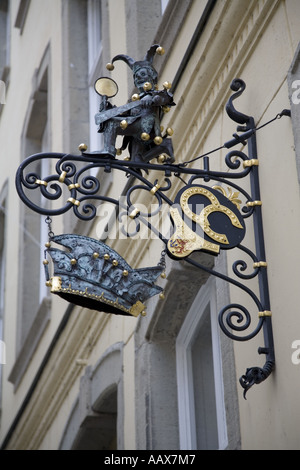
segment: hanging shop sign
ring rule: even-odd
[[[264,381],[272,372],[275,362],[267,268],[265,252],[256,141],[256,131],[285,115],[290,116],[289,110],[284,110],[273,119],[257,128],[252,117],[237,111],[233,102],[244,92],[246,85],[241,79],[234,79],[231,85],[232,94],[225,107],[228,117],[238,124],[236,133],[220,147],[183,163],[175,163],[171,127],[163,132],[161,122],[163,115],[175,106],[170,82],[164,82],[162,89],[158,88],[158,76],[153,64],[154,54],[163,54],[163,48],[158,44],[151,46],[143,60],[137,61],[126,55],[121,54],[114,57],[108,68],[112,72],[115,62],[122,60],[131,68],[136,91],[127,104],[117,107],[108,100],[118,93],[118,84],[109,77],[100,77],[95,84],[95,91],[101,98],[99,110],[95,117],[98,132],[103,135],[104,146],[100,151],[88,153],[86,145],[80,145],[81,156],[59,153],[35,154],[23,161],[16,174],[16,188],[21,199],[30,209],[45,216],[49,229],[49,239],[46,245],[44,264],[47,284],[53,293],[74,304],[107,313],[131,316],[146,315],[146,300],[156,294],[163,298],[162,288],[155,284],[159,276],[165,277],[166,258],[186,262],[237,287],[249,297],[252,304],[251,312],[242,304],[232,303],[223,307],[219,313],[219,323],[223,332],[232,339],[238,341],[250,341],[263,329],[264,346],[257,351],[266,357],[263,367],[250,367],[240,379],[245,395],[249,388]],[[96,215],[98,206],[105,202],[115,206],[120,216],[131,219],[135,228],[129,232],[127,226],[121,228],[128,238],[136,235],[143,225],[153,232],[162,242],[162,251],[156,266],[139,269],[131,267],[123,257],[105,243],[82,235],[66,234],[55,236],[51,227],[52,218],[71,210],[75,216],[84,221],[92,220]],[[101,193],[101,186],[95,170],[100,168],[107,173],[119,171],[125,173],[130,182],[125,196],[116,199]],[[193,256],[194,251],[202,251],[216,257],[223,250],[236,250],[237,258],[226,274],[200,264]],[[154,216],[167,208],[173,229],[169,237],[153,224]],[[229,149],[224,161],[226,168],[223,172],[210,169],[209,155],[219,149]],[[155,202],[155,207],[143,212],[133,202],[143,190],[148,192]],[[56,167],[53,175],[43,175],[29,169],[44,159],[48,159]],[[255,251],[245,246],[246,220],[252,221],[255,244]],[[29,196],[38,192],[41,198],[56,201],[55,209],[36,202],[40,198]],[[164,178],[163,185],[152,179],[153,172],[159,172]],[[258,289],[253,290],[248,286],[247,281],[257,279]],[[180,180],[182,186],[175,196],[173,186]],[[241,182],[249,179],[250,191],[245,190]],[[235,148],[240,144],[248,148],[248,154]],[[116,148],[117,136],[123,137],[121,148]],[[129,154],[125,159],[119,158],[126,148]],[[202,160],[202,169],[197,167],[197,160]],[[65,199],[65,189],[69,195]]]

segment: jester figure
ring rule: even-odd
[[[138,91],[126,105],[118,107],[112,105],[104,95],[98,112],[95,116],[95,122],[99,126],[97,131],[104,134],[104,147],[100,153],[112,157],[116,156],[115,142],[118,135],[124,136],[120,152],[128,148],[131,161],[140,162],[148,162],[154,158],[161,156],[160,162],[166,161],[171,164],[174,160],[172,142],[168,134],[162,137],[161,128],[161,120],[164,112],[168,110],[170,106],[174,106],[173,96],[169,90],[171,85],[166,81],[162,90],[158,90],[157,82],[158,74],[152,64],[155,53],[162,54],[164,49],[157,44],[150,47],[143,61],[137,61],[126,55],[121,54],[114,57],[111,63],[106,65],[109,71],[114,69],[113,63],[119,60],[123,61],[132,69],[134,84]]]

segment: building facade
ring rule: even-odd
[[[297,244],[300,231],[300,91],[300,12],[297,0],[104,0],[0,0],[0,143],[0,335],[1,345],[0,440],[2,449],[22,450],[94,450],[299,449],[298,417],[300,409],[298,400],[300,331],[299,307],[300,251]],[[45,282],[43,259],[49,229],[45,218],[25,205],[16,193],[15,178],[17,169],[25,158],[36,153],[53,152],[80,155],[79,146],[85,142],[89,152],[101,151],[103,140],[96,127],[94,117],[99,109],[99,98],[93,88],[97,78],[110,75],[120,88],[111,103],[122,106],[135,91],[131,71],[126,63],[118,62],[111,73],[105,67],[116,54],[126,54],[140,61],[153,43],[163,46],[165,54],[154,58],[160,86],[170,80],[176,105],[163,117],[162,126],[174,129],[172,139],[176,164],[185,162],[218,148],[209,158],[211,170],[225,171],[224,160],[229,150],[223,147],[236,131],[236,125],[227,115],[225,106],[231,94],[230,85],[233,79],[240,78],[247,84],[246,89],[236,102],[236,107],[255,119],[256,128],[281,116],[256,132],[265,247],[275,348],[276,368],[266,380],[250,389],[245,401],[239,379],[251,365],[263,366],[264,358],[257,355],[258,348],[263,346],[262,331],[250,341],[234,341],[220,330],[217,313],[227,304],[243,304],[253,315],[253,323],[257,322],[257,313],[245,295],[221,277],[211,275],[211,269],[228,275],[236,258],[233,249],[216,256],[200,251],[191,256],[206,269],[166,256],[166,277],[157,281],[164,291],[164,299],[155,296],[147,301],[147,314],[136,317],[110,314],[72,304],[51,293]],[[120,233],[120,217],[111,223],[114,213],[103,203],[94,219],[87,221],[76,218],[72,210],[53,218],[51,229],[55,234],[77,234],[103,240],[135,269],[153,266],[160,262],[163,242],[146,230],[128,238]],[[113,199],[121,198],[135,182],[125,174],[97,172],[102,194]],[[31,170],[43,177],[54,171],[54,163],[44,158]],[[164,177],[153,169],[147,177],[154,184],[164,185]],[[39,195],[32,201],[46,210],[56,206],[57,201],[44,202]],[[140,192],[134,204],[148,207],[153,201]],[[182,181],[174,176],[173,197],[181,189]],[[244,278],[243,283],[257,291],[256,281]],[[250,223],[246,241],[253,245],[253,229]],[[193,168],[202,168],[203,158],[192,163]],[[158,221],[168,229],[169,216]],[[291,114],[278,116],[286,108]],[[238,147],[241,152],[246,146],[241,142]],[[125,150],[119,158],[129,157]]]

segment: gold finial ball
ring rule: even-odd
[[[161,136],[156,136],[154,139],[154,143],[157,145],[160,145],[161,144],[163,140]]]
[[[148,141],[150,139],[150,135],[148,133],[144,132],[141,134],[141,139],[144,141]]]
[[[106,69],[110,71],[114,70],[114,65],[111,63],[107,63],[106,65]]]
[[[164,272],[162,272],[160,276],[161,278],[165,279],[166,277],[166,273]]]
[[[162,109],[164,113],[168,113],[170,111],[170,107],[166,106],[162,106]]]
[[[127,128],[128,124],[127,119],[126,121],[125,119],[121,121],[120,124],[121,129],[125,130]]]
[[[146,91],[148,91],[152,89],[152,84],[149,82],[145,82],[143,86],[143,89]]]
[[[73,258],[73,260],[72,258],[70,262],[71,264],[72,265],[76,265],[77,261],[77,260]]]
[[[163,300],[165,299],[165,297],[164,293],[160,293],[159,296],[160,299]]]
[[[52,245],[51,244],[50,242],[46,242],[45,245],[46,248],[48,248]]]
[[[94,252],[93,254],[93,258],[96,259],[100,256],[98,252]]]
[[[159,55],[163,55],[165,53],[165,49],[161,46],[159,46],[158,48],[157,46],[156,53]]]
[[[117,149],[116,150],[116,155],[119,156],[122,154],[122,150],[123,149],[119,148]]]
[[[166,158],[164,154],[160,154],[162,155],[159,155],[158,160],[159,163],[164,163],[166,159]]]
[[[170,127],[168,127],[166,131],[169,136],[172,136],[174,132],[174,130]]]
[[[86,151],[88,147],[87,146],[85,143],[81,143],[78,147],[78,148],[81,152]]]
[[[48,265],[49,263],[50,262],[46,259],[44,259],[43,262],[44,265]]]
[[[105,260],[109,260],[110,259],[110,255],[109,254],[105,254],[104,257]]]
[[[170,89],[172,87],[172,83],[168,81],[166,81],[163,83],[163,87],[166,89]]]
[[[113,266],[118,266],[118,261],[114,259],[112,262]]]
[[[122,273],[124,277],[127,277],[129,273],[128,274],[128,270],[123,270],[123,273]]]
[[[139,94],[135,93],[136,94],[133,94],[131,98],[133,100],[131,101],[136,101],[140,99],[140,98]]]
[[[144,309],[141,313],[141,316],[146,316],[147,314],[147,313]]]

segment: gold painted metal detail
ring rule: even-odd
[[[154,185],[150,191],[150,192],[153,196],[160,188],[160,185],[158,183]]]
[[[80,188],[80,184],[78,183],[73,183],[69,185],[68,188],[71,192],[72,189],[76,189]]]
[[[259,160],[257,159],[252,159],[248,160],[245,160],[243,163],[243,167],[245,168],[254,166],[258,166],[259,164]]]
[[[145,82],[143,86],[143,89],[146,91],[150,91],[152,88],[152,84],[149,82]]]
[[[85,143],[81,143],[78,147],[78,148],[81,152],[86,151],[88,147]]]
[[[260,206],[262,205],[262,201],[257,200],[255,201],[251,201],[246,203],[247,206],[249,207]]]
[[[222,186],[216,185],[212,188],[219,191],[226,197],[234,204],[235,204],[238,209],[240,209],[240,206],[242,202],[238,197],[240,193],[237,191],[233,191],[231,187],[228,186],[227,188],[228,192],[226,192],[224,188]]]
[[[150,139],[150,135],[148,133],[144,132],[141,134],[141,139],[144,141],[148,141]]]
[[[219,243],[230,244],[225,234],[219,234],[215,232],[210,228],[210,224],[208,220],[209,215],[214,212],[219,212],[223,213],[230,218],[232,225],[236,227],[241,229],[243,228],[238,218],[228,207],[221,205],[219,201],[215,195],[210,191],[206,188],[200,187],[191,187],[182,193],[180,200],[180,204],[184,212],[190,219],[199,224],[202,229],[210,238]],[[203,195],[210,200],[211,204],[207,206],[201,211],[199,215],[194,213],[189,207],[188,202],[189,198],[196,194]]]
[[[140,98],[139,94],[135,93],[136,94],[133,94],[131,98],[133,100],[131,101],[136,101],[140,100]]]
[[[159,55],[163,55],[165,53],[165,49],[161,46],[159,46],[158,48],[157,46],[156,53]]]
[[[163,88],[167,90],[171,88],[172,87],[172,83],[168,81],[165,81],[163,84]]]
[[[128,123],[126,119],[123,119],[120,123],[120,125],[121,129],[125,130],[128,126]]]
[[[62,172],[59,177],[59,182],[63,183],[67,174],[67,173],[66,171],[62,171]]]
[[[46,188],[48,185],[48,183],[46,181],[42,180],[36,179],[35,183],[41,185],[45,186]]]
[[[260,317],[270,317],[272,316],[272,312],[267,310],[263,311],[260,311],[258,315]]]
[[[110,255],[106,253],[105,255],[104,253],[104,258],[105,260],[109,260],[110,259]]]
[[[135,208],[129,215],[130,218],[133,219],[139,215],[140,211],[138,208]]]
[[[70,265],[74,265],[73,266],[77,264],[77,260],[74,258],[72,258],[70,262],[72,264]]]
[[[129,312],[130,314],[136,317],[140,314],[143,314],[144,317],[145,313],[145,306],[141,301],[138,301],[130,308]]]
[[[99,258],[100,254],[98,252],[94,252],[93,254],[93,258],[95,259]]]
[[[176,231],[175,232],[168,241],[168,244],[167,244],[169,252],[178,258],[182,258],[192,253],[193,251],[203,249],[211,252],[217,254],[219,253],[220,249],[219,245],[209,242],[204,239],[190,229],[184,222],[177,208],[170,208],[170,214],[176,227]]]
[[[267,262],[263,261],[261,261],[253,263],[253,267],[255,268],[262,267],[267,267]]]
[[[80,205],[80,201],[73,198],[68,198],[67,202],[70,202],[74,205],[78,206]]]
[[[62,281],[61,277],[57,276],[52,276],[50,280],[51,284],[51,292],[59,292],[61,290],[62,282]]]
[[[166,155],[164,154],[160,154],[162,155],[159,155],[158,159],[157,159],[159,163],[164,163],[166,159]]]
[[[162,138],[161,136],[157,136],[154,138],[154,142],[156,145],[160,145],[161,144],[163,139]]]

